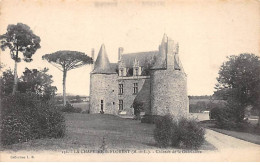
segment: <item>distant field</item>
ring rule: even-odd
[[[210,102],[215,103],[222,103],[225,101],[221,100],[217,100],[203,99],[189,99],[189,104],[197,104],[197,102],[205,102],[206,104]]]
[[[209,113],[189,113],[189,116],[192,118],[194,118],[198,120],[199,121],[209,120]]]
[[[205,120],[209,120],[209,114],[207,113],[190,113],[190,117],[198,119],[200,121]],[[84,102],[80,103],[72,103],[73,106],[79,108],[81,108],[83,112],[84,111],[88,111],[89,109],[89,102]],[[205,100],[210,101],[206,99],[205,99]],[[203,99],[199,99],[202,100],[203,100]]]
[[[80,103],[72,103],[73,106],[79,108],[80,108],[84,111],[85,111],[89,110],[89,102],[82,102]],[[197,104],[197,102],[205,102],[206,104],[210,102],[212,100],[206,99],[190,99],[189,102],[189,104]],[[215,103],[223,103],[223,101],[221,100],[215,100],[211,102]]]
[[[84,111],[88,111],[89,109],[89,102],[84,102],[80,103],[72,103],[73,107],[77,108],[81,108],[83,112]]]

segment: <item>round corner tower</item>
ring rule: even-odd
[[[151,70],[151,75],[150,79],[151,83],[151,115],[158,115],[162,116],[168,114],[175,115],[173,116],[180,115],[184,115],[189,113],[189,102],[187,92],[187,76],[184,71],[180,61],[178,57],[178,50],[179,48],[178,43],[174,43],[174,41],[170,39],[165,35],[164,36],[161,44],[159,47],[159,53],[157,57],[156,55],[155,63]]]
[[[90,113],[98,113],[113,114],[117,114],[117,93],[117,76],[118,76],[116,72],[111,66],[108,58],[107,55],[104,44],[103,44],[100,49],[93,71],[90,74]]]

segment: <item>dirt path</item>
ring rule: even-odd
[[[227,149],[235,149],[233,150],[241,149],[245,149],[256,150],[260,151],[260,145],[259,145],[242,140],[226,135],[217,132],[212,130],[207,129],[206,132],[206,139],[217,148],[217,149],[221,151]]]
[[[230,161],[232,157],[232,161],[241,161],[250,160],[259,161],[260,159],[260,145],[241,140],[230,136],[207,129],[205,137],[206,137],[206,140],[217,148],[216,158],[214,159],[220,159],[223,161]]]

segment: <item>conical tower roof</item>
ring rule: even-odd
[[[95,63],[94,70],[93,69],[92,73],[107,74],[116,73],[115,70],[114,72],[110,65],[109,59],[108,59],[104,44],[102,44],[98,54],[98,56]]]

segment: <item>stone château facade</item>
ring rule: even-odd
[[[187,113],[189,112],[188,108],[187,83],[187,77],[184,71],[178,56],[179,50],[179,45],[165,35],[164,35],[158,51],[141,52],[137,53],[123,54],[123,48],[118,49],[118,63],[110,63],[104,45],[101,46],[96,60],[93,65],[93,69],[90,75],[90,113],[104,113],[117,115],[121,113],[132,115],[134,114],[133,103],[138,102],[142,104],[146,115],[164,115],[169,113],[174,115]],[[92,50],[92,57],[94,60],[94,50]]]

